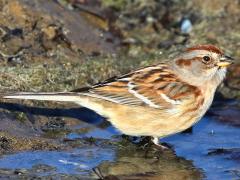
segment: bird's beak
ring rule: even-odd
[[[232,64],[233,64],[233,60],[235,60],[233,58],[229,56],[223,55],[220,59],[220,60],[217,64],[217,66],[222,67],[226,67]]]

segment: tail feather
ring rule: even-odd
[[[81,98],[81,93],[71,92],[62,92],[44,93],[46,92],[34,93],[22,92],[20,93],[16,93],[4,95],[3,94],[2,98],[7,99],[24,99],[33,100],[50,101],[57,101],[74,102],[78,102]]]
[[[99,99],[86,93],[68,92],[62,92],[44,93],[46,92],[34,93],[22,92],[20,93],[16,93],[4,95],[0,95],[1,98],[8,99],[22,99],[31,100],[50,101],[56,101],[71,102],[76,103],[82,106],[90,109],[94,111],[103,116],[108,117],[108,113],[106,113],[104,105],[101,105],[103,104],[96,99]]]

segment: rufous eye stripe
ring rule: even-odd
[[[189,59],[185,59],[181,58],[176,60],[176,64],[179,66],[190,66],[193,61],[200,60],[201,62],[202,58],[203,57],[196,57]]]

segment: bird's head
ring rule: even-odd
[[[229,65],[233,63],[233,58],[230,57],[225,55],[222,50],[212,45],[198,45],[187,49],[186,50],[183,54],[177,57],[174,61],[174,67],[177,71],[179,76],[184,80],[194,85],[200,85],[206,83],[204,82],[209,82],[216,83],[217,86],[224,78],[226,74],[226,69]]]

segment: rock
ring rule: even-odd
[[[104,176],[116,176],[122,179],[161,179],[165,180],[170,179],[201,179],[202,175],[197,169],[191,168],[192,164],[191,162],[175,156],[173,152],[169,151],[165,151],[159,152],[151,149],[147,151],[150,156],[146,158],[146,150],[136,149],[129,144],[118,150],[116,157],[116,162],[104,162],[97,167],[99,172]],[[159,159],[152,158],[157,155]]]
[[[189,34],[192,30],[192,24],[190,20],[188,19],[184,19],[181,24],[181,28],[180,28],[182,33],[185,34]]]
[[[221,108],[215,108],[211,109],[211,115],[215,116],[215,119],[223,123],[229,124],[231,125],[240,127],[240,108],[228,106],[229,107]]]
[[[58,27],[54,26],[51,25],[51,26],[46,27],[42,29],[42,30],[46,36],[48,40],[54,40],[52,39],[56,38],[58,29]]]

